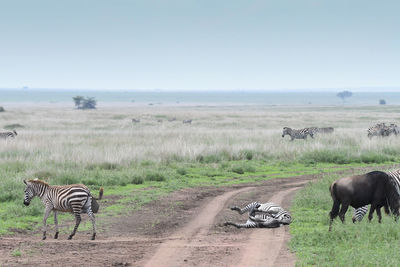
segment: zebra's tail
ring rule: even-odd
[[[102,186],[99,191],[99,197],[98,198],[92,197],[97,200],[101,200],[102,199],[104,190]]]

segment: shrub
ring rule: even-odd
[[[187,170],[184,168],[178,168],[176,171],[178,174],[183,176],[187,174]]]
[[[146,180],[149,181],[165,181],[166,179],[166,178],[162,173],[156,172],[148,172],[146,175]]]
[[[24,128],[24,126],[20,124],[16,123],[14,124],[5,125],[3,128],[8,130],[12,130],[18,128]]]
[[[3,106],[0,106],[0,112],[5,112],[5,110]]]
[[[134,176],[131,181],[132,184],[143,184],[144,180],[142,177],[138,176]]]

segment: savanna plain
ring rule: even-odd
[[[193,189],[204,192],[248,184],[255,187],[271,179],[295,178],[301,176],[314,176],[313,181],[297,191],[289,208],[293,218],[290,228],[291,239],[287,245],[296,257],[296,264],[300,266],[316,265],[321,266],[397,266],[400,261],[400,225],[386,215],[380,225],[375,217],[370,224],[365,220],[356,224],[351,223],[351,212],[347,213],[346,223],[342,225],[338,220],[334,224],[332,232],[328,232],[328,216],[332,203],[328,188],[331,182],[345,175],[363,173],[372,170],[386,170],[399,168],[400,155],[400,136],[376,137],[370,139],[366,136],[368,127],[380,122],[400,124],[400,106],[300,106],[296,107],[276,106],[155,106],[119,106],[115,104],[93,110],[76,110],[71,107],[52,105],[45,108],[37,106],[13,106],[0,113],[1,126],[4,130],[15,129],[18,133],[15,139],[0,140],[0,238],[37,239],[37,247],[44,246],[47,241],[40,241],[44,207],[38,198],[28,207],[23,206],[24,188],[23,179],[39,178],[53,185],[84,183],[96,195],[100,187],[104,187],[105,198],[99,202],[101,206],[97,219],[99,238],[114,232],[115,225],[123,225],[124,220],[135,218],[135,214],[155,206],[160,206],[160,202],[182,190]],[[136,227],[155,236],[162,227],[164,217],[173,216],[190,208],[180,200],[168,201],[168,208],[162,213],[152,214],[152,218],[137,223]],[[40,251],[20,245],[1,249],[0,266],[27,264]],[[282,138],[282,127],[302,128],[307,127],[335,127],[332,134],[317,134],[314,139],[290,141],[288,136]],[[73,227],[73,216],[65,213],[61,218],[61,238],[66,237]],[[83,217],[83,221],[76,235],[89,240],[91,225],[87,217]],[[253,195],[253,201],[269,201]],[[53,220],[49,217],[49,231],[53,230]],[[190,120],[192,124],[182,124],[183,120]],[[131,119],[140,119],[140,123],[133,123]],[[227,231],[226,235],[236,233]]]

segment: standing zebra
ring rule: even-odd
[[[314,135],[312,131],[307,128],[296,130],[288,127],[284,127],[283,130],[282,137],[285,137],[285,135],[289,135],[291,137],[291,141],[293,141],[295,139],[307,139],[307,136],[310,135],[312,139]]]
[[[252,202],[246,206],[242,209],[236,206],[232,207],[231,206],[231,210],[235,210],[242,214],[249,211],[249,218],[245,224],[239,224],[231,222],[225,222],[224,225],[226,226],[230,225],[234,226],[238,228],[273,228],[278,227],[282,224],[286,225],[291,223],[291,217],[289,213],[279,206],[273,203],[267,203],[261,204],[257,202]]]
[[[7,132],[0,132],[0,138],[4,139],[11,138],[15,138],[17,135],[17,133],[14,129],[11,133],[11,131]]]
[[[352,219],[353,223],[356,222],[360,222],[367,213],[368,211],[368,205],[355,209],[353,209],[353,217]],[[400,189],[400,169],[397,170],[389,171],[387,173],[392,179],[393,177],[393,181],[395,181],[396,185],[397,188]]]
[[[72,239],[76,232],[81,221],[81,216],[80,214],[84,212],[88,214],[92,222],[93,230],[92,240],[95,240],[96,233],[95,218],[93,213],[97,213],[99,206],[96,201],[101,199],[103,194],[103,188],[100,188],[99,199],[92,196],[89,190],[85,185],[81,184],[58,186],[52,186],[43,181],[36,179],[33,180],[25,181],[24,182],[26,186],[25,190],[24,205],[28,206],[30,203],[33,197],[38,196],[42,201],[45,206],[45,214],[43,220],[43,240],[45,240],[47,227],[46,222],[51,212],[54,211],[54,219],[56,230],[55,239],[57,239],[59,233],[58,228],[57,211],[66,212],[70,212],[74,213],[76,224],[68,239]]]

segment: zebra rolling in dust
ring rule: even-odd
[[[239,224],[231,222],[225,222],[224,225],[226,226],[230,225],[234,226],[238,228],[275,228],[280,226],[281,224],[286,225],[290,224],[292,219],[289,213],[279,206],[273,203],[266,203],[262,204],[257,202],[254,202],[249,204],[242,209],[238,207],[232,207],[231,210],[236,210],[240,214],[244,214],[247,210],[250,216],[245,224]]]
[[[0,138],[5,139],[11,138],[15,138],[17,135],[17,133],[14,129],[11,133],[11,131],[7,132],[0,132]]]
[[[308,128],[301,129],[297,130],[287,127],[284,127],[283,130],[282,137],[285,137],[285,135],[289,135],[291,137],[291,141],[293,141],[295,139],[307,139],[307,136],[310,135],[312,139],[314,135],[313,131]]]
[[[26,186],[25,190],[24,205],[28,206],[30,203],[33,197],[38,196],[42,201],[45,206],[45,214],[43,220],[43,240],[45,240],[47,227],[46,222],[51,212],[54,211],[54,219],[56,230],[55,239],[57,239],[59,233],[58,228],[57,211],[66,212],[70,212],[74,213],[76,223],[73,231],[68,238],[70,240],[74,236],[81,221],[81,213],[87,213],[92,222],[93,229],[92,240],[95,240],[96,234],[95,218],[93,213],[98,213],[99,206],[96,200],[101,200],[103,193],[103,188],[100,188],[99,199],[92,196],[89,190],[85,185],[81,184],[58,186],[52,186],[43,181],[36,179],[33,180],[25,181],[24,182]]]

